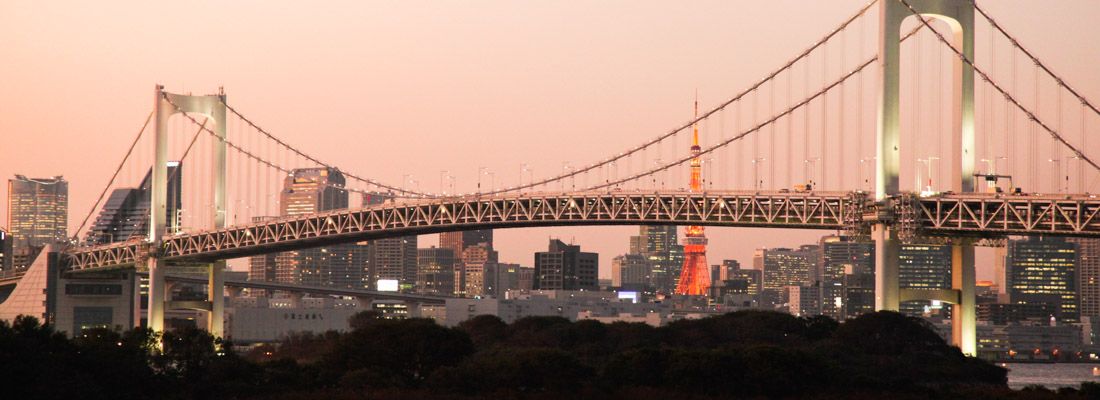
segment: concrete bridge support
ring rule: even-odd
[[[914,10],[897,0],[880,1],[879,74],[881,86],[877,132],[876,182],[875,195],[880,204],[899,194],[899,178],[901,166],[900,92],[900,39],[902,22],[913,17],[913,10],[922,17],[946,23],[950,27],[952,44],[972,61],[974,56],[974,4],[968,0],[905,0]],[[957,58],[952,58],[953,82],[952,153],[950,160],[952,179],[949,190],[960,192],[974,192],[975,137],[974,126],[974,69]],[[955,343],[967,354],[976,355],[976,315],[973,304],[974,278],[973,246],[969,244],[958,244],[953,247],[953,286],[960,294],[953,323],[953,336]],[[897,310],[899,305],[897,300],[898,242],[885,227],[879,226],[874,234],[876,245],[876,310]]]
[[[211,130],[222,139],[226,139],[226,111],[224,94],[195,96],[167,93],[161,85],[156,85],[154,94],[155,114],[155,160],[153,166],[149,232],[147,238],[155,250],[161,248],[167,225],[168,145],[168,120],[175,113],[186,113],[191,116],[201,116],[213,121],[214,125]],[[165,281],[166,265],[155,252],[147,257],[146,266],[149,272],[149,299],[147,324],[154,331],[163,331],[164,327],[166,286]],[[213,226],[208,228],[221,228],[225,227],[226,203],[226,154],[227,146],[223,140],[214,140],[212,150]],[[224,260],[210,264],[208,284],[208,300],[211,306],[207,329],[215,337],[224,337]]]

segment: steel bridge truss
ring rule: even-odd
[[[866,193],[824,192],[795,193],[781,192],[616,192],[525,195],[437,199],[428,201],[386,204],[355,210],[344,210],[286,218],[210,231],[167,236],[160,247],[140,240],[71,250],[67,258],[71,270],[89,270],[128,266],[153,255],[168,261],[208,261],[382,238],[463,230],[519,227],[601,225],[642,225],[653,224],[846,230],[850,232],[867,232],[867,227],[881,219],[910,232],[909,239],[954,237],[984,239],[1021,235],[1100,236],[1100,200],[1093,196],[1017,196],[974,194],[922,197],[904,195],[875,204]]]

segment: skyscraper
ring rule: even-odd
[[[684,262],[676,288],[675,293],[682,295],[706,295],[711,285],[709,270],[709,266],[706,260],[706,249],[707,241],[703,226],[689,226],[685,228],[684,251]],[[700,192],[702,188],[701,175],[701,161],[699,157],[700,149],[697,124],[693,128],[693,141],[690,149],[693,156],[690,162],[690,191],[695,192]],[[698,118],[698,102],[696,98],[695,105],[695,117]]]
[[[534,289],[543,290],[598,290],[597,274],[598,270],[598,253],[581,252],[580,245],[569,245],[557,239],[550,239],[548,251],[535,253]]]
[[[754,255],[754,265],[763,270],[763,293],[762,304],[769,305],[781,305],[787,301],[783,298],[784,288],[791,286],[802,286],[811,284],[811,273],[816,267],[818,260],[818,245],[804,245],[797,249],[784,248],[758,249]]]
[[[433,247],[418,249],[416,289],[417,293],[444,296],[453,296],[455,292],[454,282],[455,258],[452,250],[448,248]]]
[[[371,284],[380,279],[397,280],[402,286],[411,287],[417,280],[417,259],[418,255],[417,244],[417,235],[393,238],[379,239],[370,241],[370,252]]]
[[[846,285],[852,283],[863,282],[857,279],[847,279],[851,275],[865,275],[874,276],[874,244],[870,242],[859,242],[848,237],[831,235],[823,237],[819,244],[822,256],[814,279],[820,282],[822,298],[821,308],[822,314],[835,319],[844,319],[845,304],[854,300],[863,300],[863,295],[856,299],[849,299],[847,294],[856,292],[848,291]]]
[[[644,225],[639,227],[639,235],[630,237],[630,253],[643,255],[649,262],[651,268],[649,285],[659,292],[670,293],[674,290],[683,264],[684,253],[683,246],[678,243],[677,227],[669,225]]]
[[[1100,317],[1100,239],[1094,238],[1066,238],[1067,242],[1074,243],[1077,247],[1078,261],[1077,276],[1079,284],[1080,306],[1080,317]]]
[[[455,293],[459,295],[465,295],[467,282],[466,265],[463,259],[466,248],[477,246],[483,243],[487,249],[493,250],[493,230],[468,230],[470,231],[446,232],[439,234],[440,246],[438,247],[443,248],[451,249],[455,255],[454,268],[454,283]]]
[[[316,213],[322,211],[344,209],[348,207],[348,192],[343,188],[346,182],[342,173],[333,168],[304,168],[293,170],[284,180],[284,187],[280,195],[280,200],[282,215],[291,216]]]
[[[275,256],[275,280],[281,282],[310,285],[355,288],[364,288],[363,267],[360,266],[363,249],[351,248],[359,244],[330,246],[280,253]],[[284,180],[284,187],[280,195],[282,214],[286,216],[300,215],[347,208],[348,204],[348,192],[344,189],[345,179],[341,172],[333,168],[306,168],[293,170]]]
[[[648,259],[644,256],[640,254],[626,254],[615,257],[612,262],[612,287],[628,290],[645,290],[649,285],[651,281],[650,273],[651,271],[651,265]]]
[[[1006,262],[1008,292],[1010,301],[1015,304],[1031,305],[1044,303],[1053,306],[1059,320],[1075,322],[1079,320],[1080,314],[1078,294],[1077,267],[1078,259],[1077,244],[1069,242],[1063,238],[1049,237],[1031,237],[1026,239],[1010,241],[1008,245],[1008,258]]]
[[[462,261],[463,269],[463,274],[465,278],[464,287],[464,294],[469,297],[473,297],[486,295],[485,276],[487,268],[497,263],[498,259],[497,252],[490,247],[488,243],[481,243],[475,246],[466,247],[463,253]]]
[[[523,268],[521,265],[513,263],[502,263],[498,262],[486,264],[484,275],[484,295],[499,298],[503,298],[508,290],[516,290],[520,289],[520,276],[522,271],[530,268]]]
[[[4,230],[0,229],[0,278],[11,276],[12,270],[12,253],[13,237]]]
[[[467,247],[476,246],[482,243],[487,243],[489,248],[493,247],[493,230],[468,230],[470,231],[446,232],[442,233],[438,236],[440,241],[439,248],[450,248],[456,256],[456,262],[461,260],[462,253]]]
[[[951,287],[952,276],[951,271],[952,250],[950,245],[903,244],[899,250],[899,288],[920,289],[947,289]],[[912,316],[921,316],[933,303],[921,300],[900,302],[900,312]],[[945,317],[950,311],[950,307],[943,307]]]
[[[9,233],[14,237],[13,248],[17,250],[25,248],[44,246],[48,244],[63,243],[68,241],[67,229],[68,219],[68,183],[61,175],[50,178],[28,178],[22,175],[18,175],[8,181],[8,223]]]

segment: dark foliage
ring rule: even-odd
[[[755,311],[734,313],[698,320],[681,320],[660,328],[626,323],[571,322],[559,317],[524,318],[508,325],[497,317],[479,316],[450,329],[425,319],[386,320],[373,313],[359,313],[349,321],[354,328],[348,333],[295,334],[276,345],[259,346],[242,357],[227,350],[231,347],[200,330],[188,329],[167,333],[160,339],[147,330],[120,332],[93,329],[71,340],[30,318],[19,318],[12,324],[0,323],[0,378],[7,388],[3,398],[258,398],[311,399],[315,398],[556,399],[566,397],[642,400],[653,399],[798,398],[843,399],[930,399],[935,398],[1010,399],[1100,398],[1100,384],[1053,391],[1037,387],[1014,392],[1006,387],[1006,370],[966,356],[944,342],[924,321],[888,312],[873,313],[841,324],[825,317],[799,318],[779,313]]]

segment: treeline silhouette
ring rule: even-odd
[[[515,399],[603,398],[608,399],[835,398],[875,399],[988,398],[1100,398],[1100,384],[1083,384],[1080,389],[1011,391],[1007,386],[1005,369],[962,355],[957,348],[947,345],[925,321],[890,312],[868,314],[841,324],[826,317],[799,318],[777,312],[743,311],[697,320],[682,320],[657,328],[642,324],[571,321],[557,317],[529,317],[507,324],[495,316],[478,316],[450,329],[426,319],[388,320],[366,311],[351,318],[347,333],[293,334],[277,345],[260,346],[245,354],[237,354],[204,331],[191,329],[163,333],[163,350],[157,350],[157,337],[144,328],[130,331],[91,330],[72,340],[29,317],[18,317],[12,324],[0,323],[0,374],[2,398],[167,399],[213,398],[350,399],[360,398]]]

